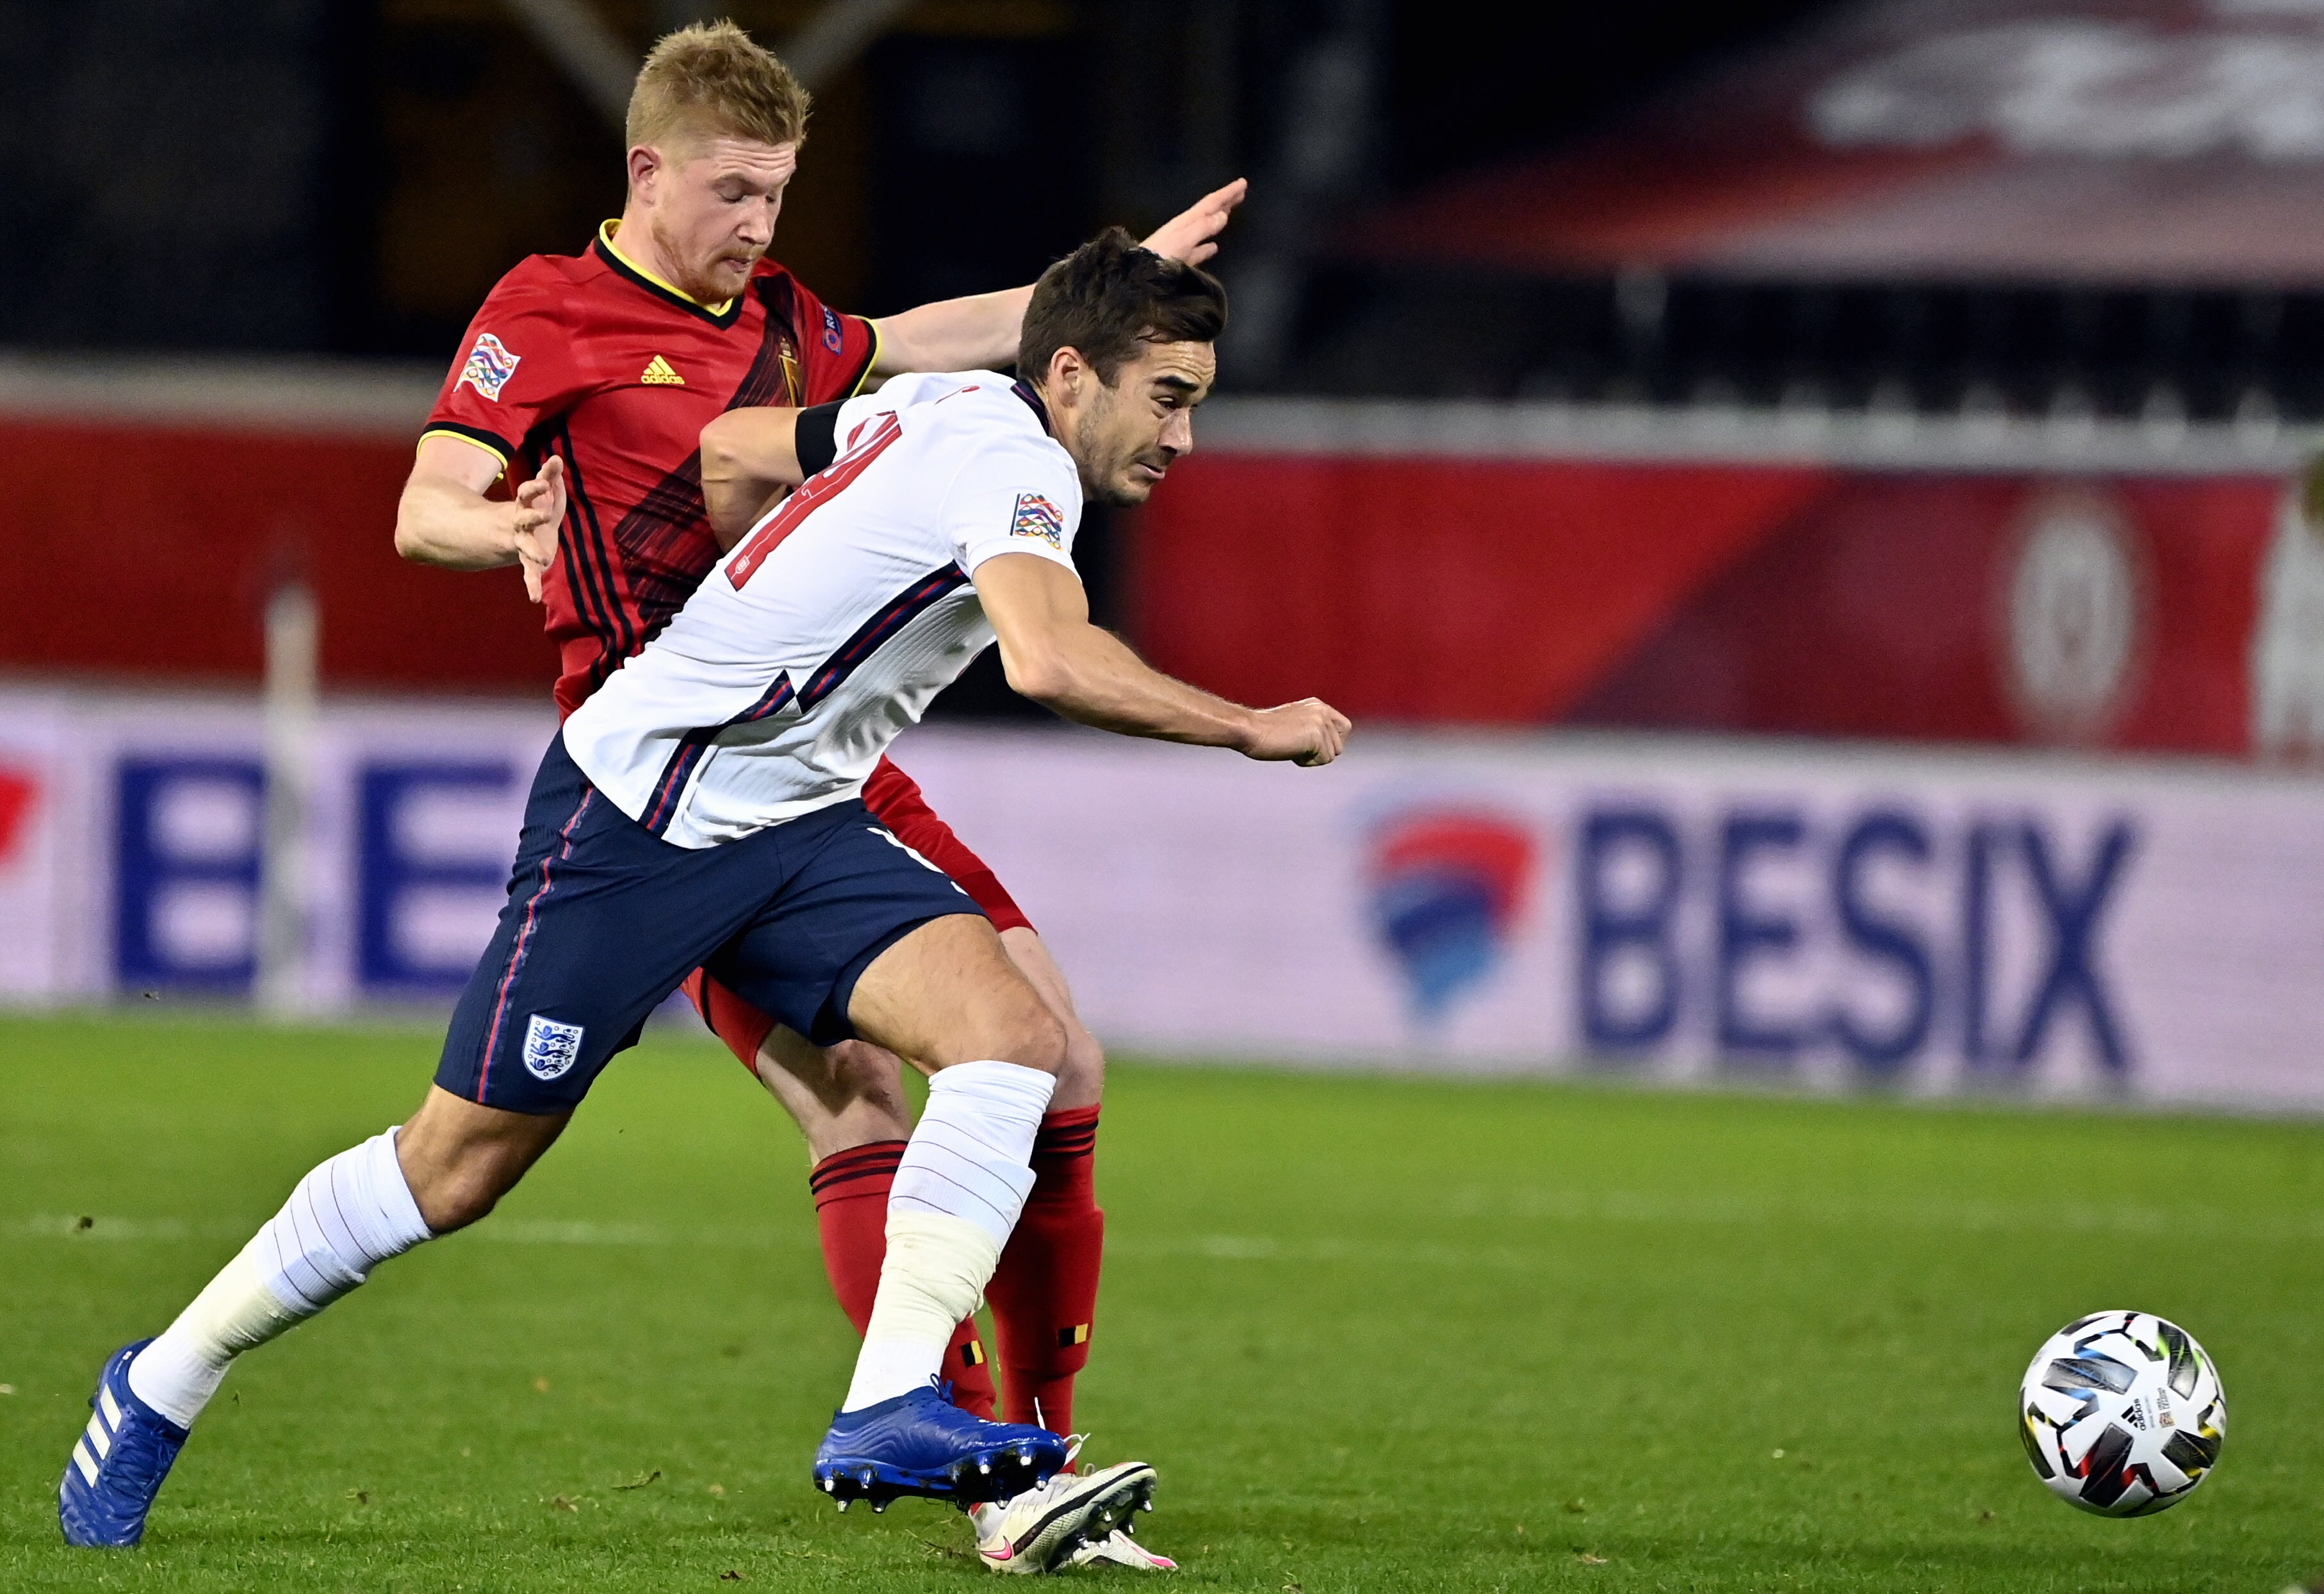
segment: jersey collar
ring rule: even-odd
[[[678,307],[722,328],[732,326],[739,315],[742,302],[741,295],[715,307],[705,305],[632,262],[620,251],[613,239],[620,225],[617,219],[603,221],[594,244],[601,259],[616,272]]]
[[[1013,382],[1011,391],[1031,409],[1046,434],[1054,438],[1056,434],[1046,403],[1029,383],[1020,378]]]

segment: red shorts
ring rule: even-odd
[[[1029,920],[989,868],[929,806],[917,783],[883,756],[861,794],[869,809],[901,841],[951,877],[991,919],[996,930],[1030,926]],[[687,978],[682,987],[711,1027],[746,1067],[754,1068],[756,1055],[774,1024],[773,1019],[698,970]]]

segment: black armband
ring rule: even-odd
[[[802,410],[798,414],[795,432],[795,451],[804,480],[828,467],[836,456],[835,426],[842,401],[835,401]]]

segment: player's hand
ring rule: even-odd
[[[530,599],[537,604],[542,601],[545,575],[557,557],[559,530],[567,501],[562,459],[553,456],[546,461],[538,475],[517,488],[512,536]]]
[[[1351,730],[1351,721],[1319,699],[1312,698],[1253,713],[1251,732],[1240,749],[1250,759],[1274,761],[1290,760],[1302,767],[1315,768],[1330,763],[1340,754]]]
[[[1144,241],[1143,246],[1165,256],[1200,265],[1218,251],[1217,235],[1225,228],[1232,212],[1248,195],[1248,180],[1239,178],[1209,194],[1158,228]]]

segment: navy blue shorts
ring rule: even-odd
[[[698,966],[765,1013],[823,1046],[853,1037],[847,1009],[857,979],[879,954],[914,928],[937,917],[981,911],[956,883],[896,840],[857,799],[843,802],[725,844],[690,850],[658,839],[595,790],[558,738],[544,758],[530,794],[506,908],[452,1019],[436,1083],[447,1092],[494,1107],[537,1114],[574,1109],[609,1060],[637,1041],[645,1018]]]

